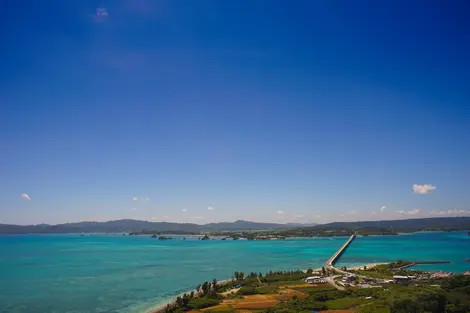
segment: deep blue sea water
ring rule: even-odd
[[[176,295],[189,290],[206,280],[231,278],[233,271],[259,271],[319,268],[344,242],[346,238],[291,239],[279,241],[224,241],[218,240],[202,241],[193,239],[183,240],[160,241],[146,236],[94,235],[30,235],[0,236],[0,312],[36,313],[51,312],[144,312],[171,299]],[[357,238],[344,254],[338,265],[347,266],[378,262],[389,262],[397,259],[424,260],[450,260],[452,264],[426,266],[431,270],[449,270],[461,272],[470,269],[470,264],[461,261],[470,257],[470,237],[463,233],[428,233],[396,236],[364,237]]]

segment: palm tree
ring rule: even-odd
[[[212,284],[212,288],[215,290],[217,290],[217,280],[215,279],[213,279]]]

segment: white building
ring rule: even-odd
[[[324,278],[320,276],[310,276],[312,277],[307,277],[305,280],[305,282],[312,284],[317,284],[324,283],[326,282]]]

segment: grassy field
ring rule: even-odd
[[[343,298],[325,301],[328,307],[328,309],[346,309],[353,308],[368,302],[373,302],[370,300],[366,300],[356,297],[354,298],[347,297]]]
[[[387,273],[376,271],[372,269],[370,270],[358,270],[354,272],[357,273],[357,274],[374,278],[383,279],[392,279],[393,277],[393,275],[389,273]]]

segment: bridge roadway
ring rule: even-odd
[[[355,232],[354,234],[350,236],[348,240],[340,247],[332,257],[327,260],[326,264],[326,268],[330,269],[330,270],[338,272],[342,274],[349,274],[349,273],[340,269],[335,268],[334,265],[338,260],[340,257],[353,241],[356,237],[356,236]]]

